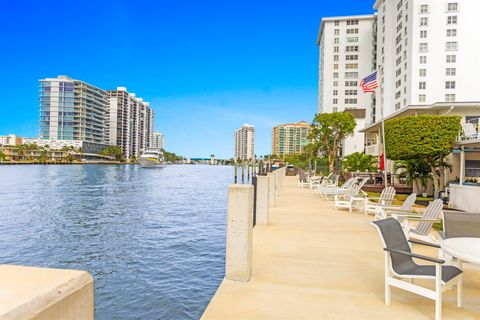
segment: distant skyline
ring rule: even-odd
[[[233,158],[233,132],[246,122],[255,126],[255,153],[260,156],[271,152],[271,128],[278,124],[303,120],[310,122],[317,111],[318,75],[318,50],[316,40],[321,18],[329,16],[367,14],[373,13],[373,1],[346,0],[341,2],[301,1],[83,1],[81,5],[65,1],[19,2],[2,0],[2,8],[6,13],[0,21],[0,38],[4,44],[0,54],[2,97],[0,123],[0,135],[14,133],[21,136],[36,137],[38,133],[38,79],[66,75],[105,89],[114,89],[118,86],[124,86],[148,102],[155,111],[155,129],[165,134],[165,146],[167,150],[189,157],[206,157],[213,153],[220,158]]]

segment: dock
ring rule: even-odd
[[[434,301],[396,288],[392,288],[392,301],[390,307],[384,304],[384,255],[377,231],[369,223],[373,218],[357,211],[351,212],[334,209],[334,203],[319,198],[313,190],[297,188],[298,177],[284,177],[275,207],[269,210],[269,226],[254,226],[253,234],[252,276],[249,282],[239,282],[224,279],[205,311],[201,319],[209,320],[324,319],[434,319]],[[464,277],[463,308],[456,308],[456,289],[446,291],[443,295],[443,319],[480,319],[480,268],[464,264]],[[438,253],[434,249],[415,246],[413,251],[437,257]],[[430,283],[433,289],[433,281],[417,280],[419,284]]]

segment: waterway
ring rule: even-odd
[[[108,319],[199,319],[224,276],[225,231],[227,186],[232,183],[233,167],[198,165],[173,165],[163,169],[143,169],[136,165],[74,165],[70,166],[38,165],[20,166],[0,166],[0,263],[86,270],[95,278],[95,318],[99,320]]]

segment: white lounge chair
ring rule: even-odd
[[[356,178],[350,178],[346,181],[345,181],[343,185],[339,187],[335,184],[325,184],[321,186],[318,190],[318,192],[322,198],[323,198],[327,199],[332,198],[337,194],[342,194],[346,192],[356,181]]]
[[[443,202],[441,199],[437,199],[431,202],[430,202],[424,213],[422,215],[418,215],[407,214],[403,212],[396,212],[392,213],[392,217],[396,219],[401,223],[406,235],[410,239],[415,239],[427,242],[434,243],[438,243],[438,241],[431,233],[432,228],[434,223],[442,221],[440,218],[442,214]],[[414,226],[410,223],[414,221],[419,222]]]
[[[396,192],[395,188],[391,186],[388,186],[381,191],[380,197],[371,197],[365,198],[364,209],[364,213],[366,214],[371,213],[375,213],[375,208],[377,208],[383,206],[391,206],[395,196]],[[377,202],[373,202],[372,200],[378,200]]]
[[[390,205],[388,206],[377,206],[375,212],[375,220],[378,220],[387,218],[391,213],[392,212],[396,212],[413,213],[413,205],[415,204],[416,198],[417,197],[416,193],[411,193],[405,200],[402,204],[401,206]]]
[[[407,240],[399,222],[393,218],[382,219],[370,223],[379,231],[385,255],[385,304],[390,306],[391,298],[391,286],[415,293],[435,301],[435,320],[441,320],[442,316],[442,293],[451,288],[451,284],[457,284],[457,306],[462,307],[462,270],[454,266],[445,266],[443,260],[413,253],[408,242],[440,248],[438,245],[411,240]],[[434,290],[413,283],[413,279],[423,279],[434,280],[435,286]],[[419,265],[412,259],[414,258],[434,263],[434,265]]]
[[[353,209],[355,204],[355,198],[359,196],[360,190],[360,186],[357,184],[353,184],[347,192],[343,194],[336,195],[334,196],[335,204],[335,209],[342,208],[348,208],[351,213]]]
[[[462,128],[464,135],[465,138],[470,139],[479,139],[480,137],[475,127],[472,123],[462,123]]]

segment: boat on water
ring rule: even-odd
[[[144,168],[162,168],[166,166],[166,163],[163,156],[163,152],[159,149],[148,149],[140,156],[139,161],[140,165]]]

